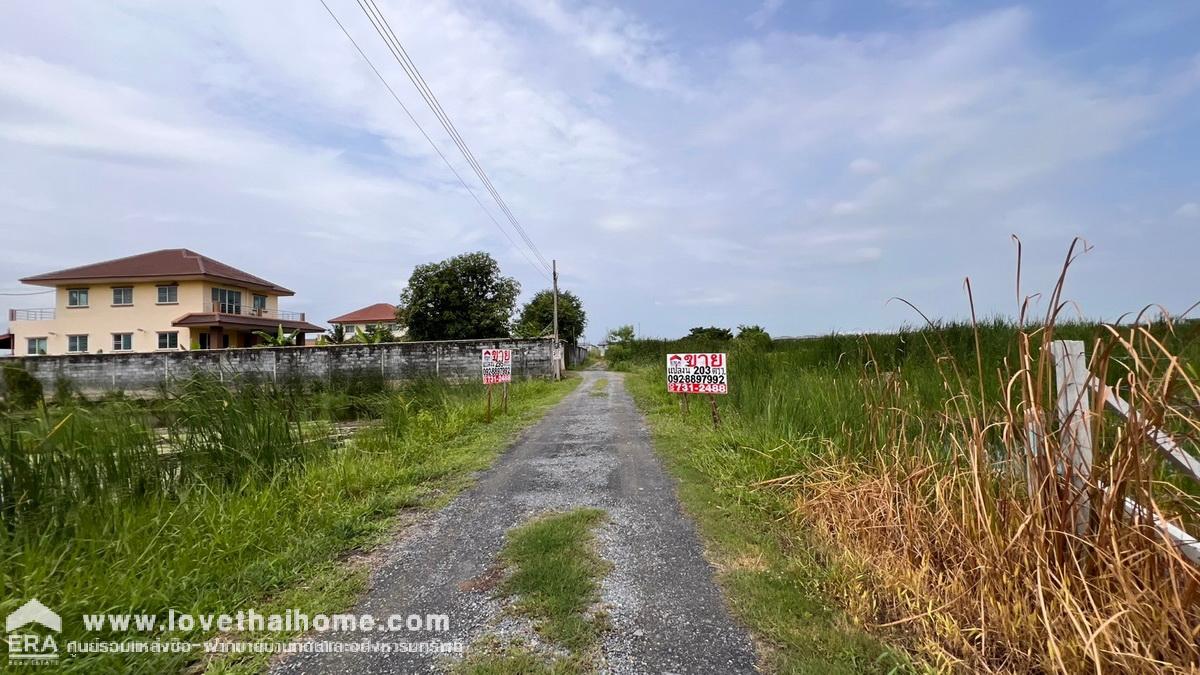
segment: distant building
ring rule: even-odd
[[[329,320],[330,324],[343,327],[347,336],[353,336],[357,330],[368,332],[378,327],[386,329],[399,338],[405,331],[398,325],[396,317],[396,306],[388,303],[377,303],[345,314]]]
[[[261,342],[255,331],[275,333],[281,325],[286,332],[299,332],[297,344],[304,344],[304,333],[322,332],[320,327],[307,322],[304,314],[278,309],[278,298],[295,295],[291,290],[187,249],[165,249],[24,278],[23,283],[54,288],[56,301],[53,308],[9,310],[10,333],[0,346],[7,342],[15,355],[132,352],[250,347]]]

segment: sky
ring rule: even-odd
[[[760,324],[776,336],[887,329],[921,322],[906,300],[932,318],[968,317],[967,277],[979,315],[1014,315],[1021,297],[1050,291],[1074,236],[1089,244],[1067,278],[1070,312],[1111,321],[1155,303],[1178,314],[1200,299],[1195,263],[1200,234],[1200,3],[1097,0],[1027,4],[933,0],[594,3],[562,0],[377,0],[394,31],[510,208],[545,258],[558,260],[561,287],[582,297],[593,342],[618,325],[634,324],[642,335],[673,337],[696,325]],[[112,2],[12,3],[0,28],[0,293],[23,292],[20,277],[161,248],[188,247],[297,291],[281,305],[319,322],[367,304],[396,301],[414,266],[470,251],[489,251],[521,285],[524,301],[550,282],[491,220],[507,224],[353,0],[328,0],[331,8],[491,214],[474,201],[348,41],[320,2]],[[8,307],[46,307],[50,295],[0,297]],[[1023,244],[1022,287],[1017,289],[1015,234]]]

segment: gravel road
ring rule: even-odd
[[[372,575],[369,590],[353,612],[372,616],[448,614],[448,632],[323,634],[321,640],[369,641],[460,641],[468,646],[484,636],[535,638],[527,622],[506,613],[494,594],[498,555],[508,530],[543,512],[587,506],[604,509],[610,517],[599,533],[599,553],[613,565],[602,586],[602,600],[611,620],[597,668],[612,673],[755,673],[755,653],[747,632],[730,617],[693,526],[680,510],[673,479],[665,473],[653,451],[644,422],[624,388],[622,374],[586,371],[579,387],[522,436],[476,484],[443,509],[420,520],[383,551],[381,562]],[[300,653],[275,663],[273,673],[395,673],[444,672],[454,664],[448,656],[413,653]],[[602,393],[592,390],[601,377],[608,381]]]

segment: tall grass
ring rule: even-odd
[[[326,451],[329,446],[322,435],[305,435],[283,398],[274,390],[253,386],[233,390],[212,379],[198,378],[185,383],[178,395],[165,402],[157,416],[129,402],[116,402],[95,408],[76,405],[43,406],[30,418],[5,420],[6,431],[0,437],[0,515],[7,531],[23,527],[69,527],[72,520],[87,512],[96,516],[156,496],[171,496],[190,486],[231,487],[241,483],[265,481],[294,464]],[[152,426],[162,420],[165,427]]]
[[[1187,670],[1200,664],[1200,606],[1195,602],[1200,573],[1148,519],[1131,519],[1125,510],[1128,497],[1156,512],[1193,526],[1200,507],[1193,484],[1191,493],[1159,478],[1165,469],[1142,424],[1106,415],[1098,402],[1090,417],[1097,455],[1084,492],[1093,509],[1081,532],[1076,521],[1081,495],[1074,490],[1054,416],[1053,363],[1026,355],[1027,368],[1009,371],[1013,385],[1005,399],[971,398],[970,392],[949,388],[940,409],[929,409],[907,394],[905,378],[868,377],[862,386],[875,389],[865,413],[870,422],[856,454],[826,453],[813,457],[804,471],[771,482],[774,487],[794,491],[795,518],[818,531],[861,576],[841,588],[841,599],[858,616],[878,625],[901,627],[911,645],[936,664],[975,671],[1045,672]],[[1196,389],[1181,370],[1153,365],[1173,362],[1147,328],[1133,327],[1117,332],[1096,351],[1092,369],[1103,374],[1108,348],[1120,343],[1135,365],[1118,377],[1120,390],[1151,425],[1166,426],[1168,392]],[[1183,414],[1174,420],[1192,432],[1178,437],[1194,445],[1196,421]],[[1050,330],[1026,338],[1049,341]],[[1031,427],[1030,419],[1046,420],[1045,427]]]
[[[79,614],[103,612],[234,612],[247,606],[261,609],[275,597],[302,611],[327,613],[344,609],[363,582],[337,557],[386,535],[399,508],[431,503],[438,495],[462,485],[470,473],[486,467],[510,434],[568,391],[572,383],[522,382],[511,385],[510,415],[484,424],[484,399],[478,387],[418,382],[391,392],[363,393],[379,416],[340,447],[327,442],[328,425],[315,423],[322,414],[321,402],[284,388],[247,386],[234,391],[208,381],[196,381],[153,406],[120,402],[49,409],[8,419],[1,472],[5,508],[0,536],[0,615],[34,596],[64,616],[63,639],[148,637],[129,634],[83,634]],[[64,659],[61,668],[80,672],[162,672],[177,670],[198,655],[133,654]],[[210,638],[200,628],[192,634],[163,635],[191,641]],[[294,585],[315,576],[319,580],[296,591]]]
[[[952,670],[1008,672],[1180,672],[1200,667],[1200,573],[1148,519],[1128,517],[1126,497],[1196,533],[1200,519],[1200,490],[1195,482],[1166,467],[1146,435],[1148,425],[1168,430],[1194,454],[1198,437],[1196,364],[1200,363],[1200,324],[1167,322],[1119,327],[1083,322],[1058,325],[1053,314],[1036,325],[1026,321],[939,325],[887,335],[841,336],[774,343],[769,350],[749,350],[737,344],[643,341],[623,346],[607,358],[638,368],[643,386],[663,389],[662,355],[670,351],[730,351],[731,395],[721,398],[726,426],[697,445],[686,461],[713,478],[723,498],[758,503],[765,519],[782,520],[814,537],[828,551],[836,572],[824,588],[854,619],[891,638],[936,667]],[[1050,341],[1081,338],[1088,346],[1092,372],[1131,402],[1141,421],[1128,421],[1105,411],[1096,397],[1088,417],[1095,443],[1095,465],[1084,484],[1092,509],[1082,532],[1075,524],[1079,495],[1062,465]],[[650,402],[662,411],[672,397],[660,391]],[[692,406],[695,425],[706,425],[697,406]]]

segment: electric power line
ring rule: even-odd
[[[10,297],[21,296],[28,296],[46,294],[55,292],[55,289],[48,289],[48,290],[28,292],[0,292],[0,296]]]
[[[513,226],[544,266],[549,267],[545,259],[490,180],[432,90],[410,57],[383,14],[373,0],[358,0],[359,6],[368,17],[395,57],[461,152]],[[367,3],[374,11],[373,15],[367,8]]]
[[[475,192],[463,178],[417,120],[371,60],[324,0],[319,0],[340,29],[399,106],[440,158],[496,227],[516,250],[521,253],[523,257],[545,277],[550,278],[528,254],[517,244],[486,207]]]
[[[551,267],[501,196],[446,112],[398,38],[385,17],[373,0],[357,0],[359,6],[416,88],[482,183],[491,195],[514,229],[547,270]]]

